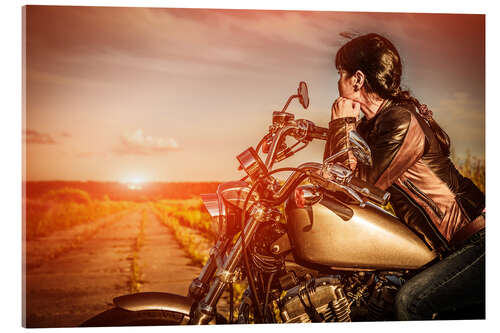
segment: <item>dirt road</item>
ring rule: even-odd
[[[146,204],[138,209],[99,220],[87,225],[56,233],[44,238],[28,242],[26,250],[27,256],[25,280],[26,284],[26,327],[68,327],[77,326],[86,319],[112,306],[112,299],[120,295],[140,291],[163,291],[185,295],[190,282],[199,273],[200,269],[192,265],[165,226],[161,224],[150,208]]]

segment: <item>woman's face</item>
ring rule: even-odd
[[[356,79],[345,70],[339,68],[338,73],[339,73],[338,88],[340,97],[342,97],[355,100],[359,97],[359,88],[356,92],[354,88],[354,87]]]

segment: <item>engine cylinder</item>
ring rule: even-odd
[[[349,322],[351,321],[350,314],[350,308],[349,303],[346,297],[342,291],[343,297],[333,304],[333,308],[336,318],[335,322],[336,321],[341,322]]]
[[[281,315],[283,322],[288,323],[328,322],[331,321],[350,321],[350,313],[349,304],[339,279],[331,276],[312,279],[298,285],[286,291],[280,302]]]

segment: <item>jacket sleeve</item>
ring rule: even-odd
[[[356,128],[356,117],[347,117],[345,118],[340,118],[333,120],[329,123],[329,127],[328,138],[325,147],[323,159],[324,160],[343,149],[348,148],[349,144],[348,135],[350,131]],[[339,157],[337,161],[352,169],[356,166],[356,161],[352,153],[348,153],[350,154],[345,154]]]
[[[360,165],[358,167],[358,172],[362,178],[383,190],[385,190],[403,173],[411,166],[420,159],[423,154],[425,145],[425,136],[422,129],[414,115],[407,109],[400,107],[393,107],[378,116],[367,141],[371,150],[373,163],[371,167]],[[346,125],[342,130],[342,122],[340,118],[330,123],[330,133],[325,149],[325,155],[334,153],[335,149],[342,149],[348,142],[348,132],[349,130]]]

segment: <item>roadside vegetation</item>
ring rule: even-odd
[[[163,200],[154,203],[152,206],[153,210],[162,223],[168,227],[172,232],[176,240],[186,253],[193,263],[201,267],[205,264],[208,259],[209,254],[209,250],[214,243],[215,238],[211,230],[207,230],[204,213],[199,210],[201,208],[196,200],[176,201]]]
[[[113,201],[106,197],[101,200],[94,199],[86,192],[82,190],[71,188],[61,188],[63,189],[50,190],[43,195],[35,199],[26,198],[23,202],[23,206],[26,231],[26,237],[28,240],[43,236],[47,236],[53,232],[66,229],[77,225],[89,223],[103,217],[123,211],[127,209],[133,208],[136,204],[132,202],[120,201]]]
[[[180,246],[195,265],[201,267],[205,264],[209,257],[209,251],[216,241],[216,236],[211,227],[211,219],[209,215],[205,210],[200,199],[192,199],[188,200],[164,200],[155,202],[152,206],[154,212],[163,224],[169,228]],[[238,305],[244,292],[247,287],[247,283],[243,281],[233,283],[234,301],[235,299],[234,315],[236,316]],[[218,311],[228,317],[229,313],[229,294],[226,290],[222,297],[222,302],[219,306]]]
[[[452,159],[456,167],[464,177],[471,179],[482,192],[485,193],[485,159],[474,156],[471,156],[470,152],[467,151],[465,158],[459,158],[452,152]]]
[[[171,218],[175,218],[180,225],[197,231],[207,239],[207,240],[215,242],[217,237],[217,236],[212,229],[212,221],[210,216],[206,211],[201,200],[201,199],[192,198],[187,200],[162,200],[155,203],[156,207],[165,213]]]

